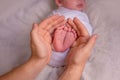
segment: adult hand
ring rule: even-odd
[[[54,28],[58,26],[63,25],[66,23],[64,16],[55,15],[53,16],[52,16],[44,20],[39,24],[34,24],[33,27],[31,34],[31,44],[32,54],[31,58],[35,59],[39,59],[44,61],[44,64],[47,64],[50,58],[51,54],[51,34]]]
[[[78,36],[78,37],[74,44],[73,45],[73,46],[70,51],[66,60],[68,66],[73,66],[71,65],[80,66],[84,66],[86,62],[90,56],[90,54],[92,50],[95,43],[96,39],[97,36],[95,35],[94,34],[91,38],[87,30],[81,22],[76,18],[72,19],[74,20],[68,19],[68,24],[74,28],[75,29],[76,29]]]
[[[50,35],[51,31],[52,30],[56,27],[62,25],[66,23],[63,16],[55,15],[53,16],[52,16],[48,18],[43,21],[38,25],[39,24],[34,24],[31,34],[31,43],[32,53],[31,57],[28,61],[21,65],[15,68],[9,72],[1,76],[0,75],[0,80],[35,80],[36,77],[44,67],[46,63],[47,63],[51,53],[51,46],[50,48],[51,39]]]
[[[90,56],[90,54],[95,43],[96,39],[96,35],[93,35],[91,38],[87,30],[81,22],[76,18],[72,19],[74,20],[68,19],[68,23],[70,27],[72,27],[77,31],[78,37],[77,39],[70,50],[66,59],[66,65],[67,63],[66,68],[65,70],[59,78],[59,80],[80,80],[81,76],[85,66],[86,62]]]

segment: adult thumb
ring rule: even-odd
[[[96,42],[97,36],[95,33],[94,35],[92,35],[85,46],[85,49],[89,51],[91,51],[93,48]]]

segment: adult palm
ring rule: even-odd
[[[44,20],[39,24],[34,24],[33,29],[31,33],[31,41],[32,55],[31,57],[37,59],[43,59],[47,61],[44,63],[48,63],[49,60],[51,55],[51,34],[53,30],[56,26],[64,25],[65,24],[65,20],[64,16],[55,15],[53,16],[52,16]]]
[[[75,67],[75,65],[79,66],[83,66],[83,68],[86,62],[90,56],[91,51],[95,43],[96,39],[96,35],[93,35],[91,38],[87,30],[81,22],[76,18],[72,19],[74,20],[68,19],[68,24],[72,27],[77,31],[78,37],[77,39],[73,45],[70,51],[69,52],[69,53],[66,60],[67,65],[70,66],[74,65]]]

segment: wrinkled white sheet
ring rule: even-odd
[[[32,24],[35,22],[39,22],[44,18],[45,18],[48,13],[55,7],[53,3],[53,0],[0,0],[0,75],[1,75],[7,72],[17,66],[25,62],[29,57],[31,53],[30,51],[29,42],[29,34],[31,30]],[[84,80],[120,80],[120,75],[119,77],[120,71],[120,45],[119,40],[120,42],[120,36],[119,38],[120,30],[120,16],[119,5],[120,1],[118,0],[88,0],[88,6],[86,10],[94,29],[94,33],[97,33],[99,36],[91,57],[86,65],[82,78]],[[36,80],[55,80],[57,79],[59,75],[63,70],[62,68],[53,68],[49,66],[46,66],[43,71],[39,74]]]

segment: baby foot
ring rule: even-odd
[[[64,26],[57,28],[55,32],[54,33],[53,42],[53,46],[55,50],[56,51],[61,52],[63,49],[64,38],[65,38],[67,32],[64,30],[63,31]]]
[[[63,52],[70,47],[71,47],[71,46],[76,39],[76,32],[72,29],[69,27],[70,28],[66,27],[62,26],[62,27],[57,28],[54,34],[53,45],[53,46],[55,50],[55,51],[62,52]]]
[[[71,47],[72,43],[73,44],[77,37],[75,30],[70,27],[69,27],[67,32],[66,35],[65,39],[64,40],[64,49],[69,49],[67,48]]]

